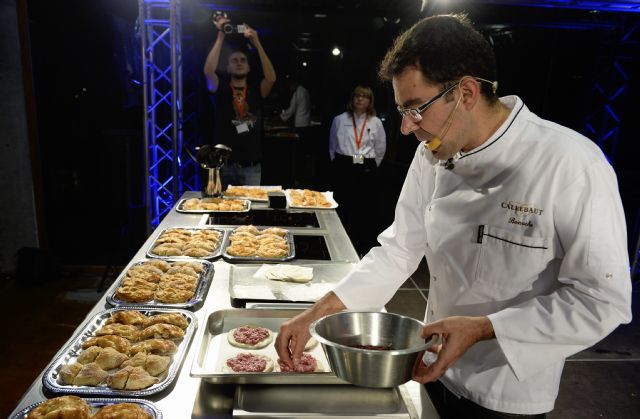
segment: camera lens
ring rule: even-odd
[[[223,26],[223,30],[225,34],[229,34],[233,33],[233,25],[232,25],[228,23]]]

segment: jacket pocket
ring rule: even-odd
[[[543,272],[552,257],[547,238],[541,237],[520,235],[511,231],[487,225],[479,225],[477,232],[477,243],[480,247],[476,272],[474,287],[478,289],[489,288],[493,291],[497,290],[502,297],[513,296],[531,289],[531,285],[542,271]]]

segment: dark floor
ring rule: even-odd
[[[567,360],[561,381],[559,394],[554,411],[547,416],[550,419],[579,419],[600,418],[623,419],[640,418],[640,327],[639,312],[640,294],[637,282],[633,294],[633,306],[634,320],[631,324],[618,327],[613,333],[594,346],[573,356]],[[388,311],[406,315],[423,320],[429,288],[429,273],[424,259],[417,271],[403,285],[386,307]]]
[[[101,295],[95,292],[103,274],[99,268],[68,272],[60,279],[30,287],[19,287],[13,277],[0,277],[0,289],[4,302],[0,307],[0,314],[7,325],[10,319],[15,319],[16,325],[5,328],[4,345],[0,345],[0,358],[6,362],[0,363],[0,417],[7,416],[36,377],[46,366],[62,345],[71,335]],[[602,418],[623,419],[640,417],[640,324],[637,320],[629,325],[621,326],[608,337],[593,347],[578,354],[567,361],[555,410],[548,415],[548,419],[573,419]],[[387,310],[422,319],[428,294],[428,272],[424,262],[415,274],[407,280],[387,306]],[[638,315],[638,291],[636,286],[633,296],[634,318]]]

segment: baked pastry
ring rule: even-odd
[[[129,390],[139,390],[147,388],[154,384],[158,383],[159,379],[150,375],[147,371],[140,367],[127,366],[110,376],[107,382],[110,388]]]
[[[156,267],[162,271],[162,272],[166,272],[167,270],[171,268],[171,264],[167,261],[159,260],[153,259],[155,260],[148,260],[144,262],[143,261],[143,265],[148,265]]]
[[[171,268],[166,272],[166,275],[170,275],[178,273],[181,274],[187,275],[198,279],[199,275],[193,267],[189,266],[175,266]],[[209,249],[213,251],[214,248]]]
[[[238,227],[234,230],[234,234],[236,232],[246,232],[256,235],[260,234],[259,230],[254,226],[252,225],[245,225],[243,226]]]
[[[93,362],[82,366],[82,367],[73,380],[73,385],[82,386],[80,385],[91,386],[96,386],[105,383],[109,375],[108,373],[101,368],[97,363]]]
[[[284,229],[276,227],[271,227],[261,231],[261,235],[268,234],[273,234],[281,237],[285,237],[289,231]]]
[[[96,357],[94,362],[100,367],[105,370],[108,370],[120,367],[121,364],[129,358],[128,356],[117,351],[113,348],[101,348],[101,350]]]
[[[187,319],[183,315],[176,313],[163,313],[146,318],[144,325],[146,327],[159,323],[171,324],[179,327],[183,329],[183,330],[187,328],[189,324]]]
[[[115,295],[117,299],[130,302],[146,302],[152,300],[154,297],[154,290],[151,289],[133,286],[123,286],[118,288]]]
[[[131,347],[130,341],[120,336],[114,335],[107,335],[103,336],[94,337],[90,338],[82,344],[83,350],[92,346],[98,346],[103,348],[110,347],[114,348],[117,351],[124,354],[128,354]]]
[[[96,346],[91,346],[81,352],[77,357],[76,362],[80,364],[85,364],[96,361],[95,360],[98,355],[103,348]]]
[[[91,419],[152,419],[152,415],[139,405],[134,403],[118,403],[102,407]]]
[[[131,366],[136,366],[144,368],[151,376],[158,376],[167,370],[171,362],[171,358],[168,356],[164,356],[152,354],[148,354],[144,352],[139,352],[133,357],[129,359],[122,364],[122,367]]]
[[[198,262],[180,261],[182,262],[175,262],[174,261],[173,266],[188,266],[198,273],[200,273],[204,271],[204,266],[202,263]]]
[[[122,280],[120,287],[130,287],[134,288],[139,287],[145,289],[154,290],[158,287],[157,283],[147,281],[141,278],[135,277],[127,277]]]
[[[156,270],[154,271],[149,271],[141,269],[129,270],[127,273],[127,278],[137,278],[142,279],[149,282],[157,283],[160,279],[163,274],[163,272],[156,268],[150,267]]]
[[[128,325],[120,324],[114,323],[116,324],[106,324],[101,328],[95,331],[96,336],[110,335],[114,335],[121,336],[135,343],[138,339],[139,331],[138,327],[132,325]]]
[[[149,326],[140,332],[140,337],[142,340],[155,338],[156,339],[160,339],[181,340],[184,336],[184,331],[179,327],[174,325],[168,324],[159,323]]]
[[[177,256],[182,255],[182,247],[174,245],[166,244],[161,244],[153,248],[152,252],[157,255],[162,256]]]
[[[177,352],[177,345],[173,341],[164,339],[149,339],[138,343],[132,346],[129,353],[132,355],[142,352],[151,353],[161,355],[171,355]]]
[[[193,279],[182,279],[184,278],[174,279],[172,278],[162,282],[158,285],[160,289],[169,288],[175,288],[192,292],[193,293],[197,287],[197,280]]]
[[[195,257],[208,257],[212,255],[212,252],[211,252],[207,250],[195,247],[186,247],[183,254],[186,256]]]
[[[111,317],[107,320],[106,324],[110,324],[117,323],[129,325],[141,325],[145,323],[148,317],[138,311],[134,310],[124,310],[122,311],[117,311],[111,315]]]
[[[79,363],[75,363],[73,364],[67,364],[62,366],[58,372],[58,379],[61,384],[68,385],[73,385],[73,381],[84,365]]]
[[[155,300],[160,302],[167,303],[182,303],[187,301],[194,296],[193,291],[185,290],[180,289],[171,287],[165,287],[157,291],[155,295]]]
[[[82,399],[76,396],[64,396],[51,399],[45,401],[29,412],[25,419],[89,419],[91,416],[91,410],[88,404]]]

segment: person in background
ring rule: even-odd
[[[305,87],[299,84],[297,80],[292,77],[287,80],[288,91],[292,93],[291,97],[289,107],[281,112],[280,116],[283,121],[288,121],[294,116],[294,126],[296,129],[309,127],[311,118],[311,101],[309,92]]]
[[[244,23],[244,36],[258,52],[264,76],[258,85],[251,85],[246,81],[251,69],[246,52],[234,51],[229,55],[226,69],[229,79],[222,79],[216,74],[225,37],[224,25],[229,23],[229,19],[224,16],[216,16],[215,25],[218,30],[216,40],[205,61],[204,72],[209,92],[213,95],[214,107],[214,128],[215,142],[226,144],[233,149],[229,162],[223,166],[221,173],[223,185],[260,185],[262,168],[262,143],[263,137],[262,102],[269,94],[276,80],[275,70],[260,41],[256,31]]]
[[[350,237],[359,253],[364,254],[375,244],[375,232],[370,227],[367,214],[375,215],[371,212],[375,205],[377,181],[377,168],[381,164],[386,148],[386,134],[381,120],[376,116],[373,91],[367,86],[357,86],[353,91],[347,104],[347,111],[335,117],[332,123],[329,136],[329,155],[332,162],[332,174],[335,179],[333,183],[335,199],[339,204],[338,211]]]
[[[574,131],[534,115],[517,96],[497,97],[496,62],[491,46],[463,15],[441,15],[423,19],[399,37],[381,64],[380,76],[392,83],[404,135],[414,134],[419,143],[397,203],[394,223],[378,237],[381,246],[373,248],[343,281],[309,309],[282,325],[275,344],[279,357],[290,366],[298,362],[309,337],[309,323],[323,316],[347,308],[351,310],[380,310],[426,256],[431,278],[422,338],[438,333],[443,341],[414,366],[413,380],[426,384],[426,389],[441,418],[540,418],[554,408],[565,359],[597,343],[620,325],[631,321],[631,288],[625,219],[614,170],[596,144]]]

